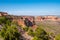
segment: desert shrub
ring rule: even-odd
[[[24,27],[23,30],[27,32],[29,29],[29,27]]]
[[[5,40],[20,40],[21,38],[21,36],[19,32],[18,31],[17,26],[14,22],[13,24],[12,21],[5,17],[0,17],[0,24],[2,25],[3,24],[2,28],[0,32],[1,39],[2,38]]]
[[[34,30],[33,32],[32,28],[29,28],[28,33],[28,35],[33,36],[35,35]]]
[[[29,35],[33,37],[33,40],[50,40],[48,39],[48,35],[39,25],[39,28],[38,26],[34,32],[31,28],[30,28],[28,32]]]
[[[0,18],[0,24],[6,24],[10,25],[11,24],[11,20],[10,20],[7,18],[3,16],[1,17]]]
[[[42,39],[35,36],[34,37],[32,40],[42,40]]]
[[[4,40],[19,40],[20,34],[17,29],[16,26],[4,26],[0,32],[1,38],[2,36]]]
[[[60,34],[58,34],[57,36],[56,34],[55,40],[60,40]]]
[[[43,40],[48,40],[48,36],[45,36],[48,34],[40,27],[38,27],[35,31],[35,36],[42,39]]]

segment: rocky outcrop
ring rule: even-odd
[[[27,24],[31,26],[32,24],[32,26],[35,25],[36,22],[47,21],[60,21],[60,18],[56,17],[58,16],[23,16],[11,15],[7,14],[9,13],[4,12],[0,12],[0,16],[4,16],[8,18],[13,21],[16,21],[19,25],[24,26]],[[28,19],[27,21],[25,20]],[[27,22],[27,23],[26,24],[26,22]]]
[[[35,20],[36,21],[40,22],[41,21],[46,21],[44,20],[48,21],[46,20],[53,21],[58,21],[58,19],[60,19],[60,18],[56,17],[58,16],[37,16]]]
[[[57,19],[57,16],[45,16],[45,20],[56,21],[57,21],[58,17]]]
[[[0,16],[5,16],[9,14],[5,12],[0,12]]]

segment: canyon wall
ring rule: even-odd
[[[22,16],[10,15],[8,13],[4,12],[0,12],[0,16],[4,16],[8,18],[13,21],[17,21],[18,25],[25,26],[25,22],[24,22],[27,17],[28,21],[30,21],[31,23],[31,24],[35,25],[36,22],[47,21],[60,21],[60,18],[56,16],[35,16],[37,17],[33,16]],[[29,22],[28,22],[28,23],[29,23]]]

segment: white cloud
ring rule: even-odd
[[[16,15],[58,15],[60,12],[58,11],[10,11],[7,13],[11,14]]]

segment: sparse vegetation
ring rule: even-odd
[[[0,29],[0,36],[3,40],[21,40],[21,38],[23,38],[19,31],[24,32],[22,33],[23,34],[23,33],[27,33],[27,35],[31,36],[32,37],[34,38],[32,40],[49,40],[49,39],[54,39],[55,38],[55,40],[60,40],[60,34],[59,35],[56,34],[56,35],[54,33],[60,32],[59,31],[56,31],[58,29],[56,26],[49,25],[49,23],[46,22],[45,24],[44,23],[41,23],[39,25],[37,25],[37,28],[35,30],[34,29],[33,30],[31,26],[33,26],[32,22],[29,21],[28,19],[26,19],[24,20],[26,27],[23,28],[22,26],[19,26],[19,28],[17,29],[17,26],[18,26],[17,22],[13,22],[7,18],[5,17],[0,17],[0,25],[2,25],[2,29]],[[28,20],[28,23],[27,20]],[[20,28],[22,28],[20,29]],[[47,24],[46,23],[47,23]],[[55,28],[54,28],[55,27]],[[57,29],[56,28],[57,28]],[[19,29],[19,30],[18,30]]]
[[[38,26],[34,32],[31,28],[30,28],[28,32],[29,35],[32,36],[33,36],[33,40],[50,40],[48,39],[48,35],[39,25],[39,28]]]
[[[4,26],[0,32],[0,34],[3,38],[5,40],[19,40],[20,34],[17,29],[16,26]]]
[[[24,27],[23,29],[24,31],[28,31],[29,29],[29,27]]]
[[[35,34],[33,30],[31,29],[33,28],[29,28],[28,32],[28,36],[29,35],[34,37]]]
[[[60,40],[60,34],[56,35],[55,39],[58,40]]]
[[[13,24],[12,23],[10,20],[5,17],[1,17],[0,19],[0,23],[3,24],[4,24],[0,32],[1,39],[2,38],[5,40],[20,40],[21,35],[20,34],[17,29],[17,26]]]

